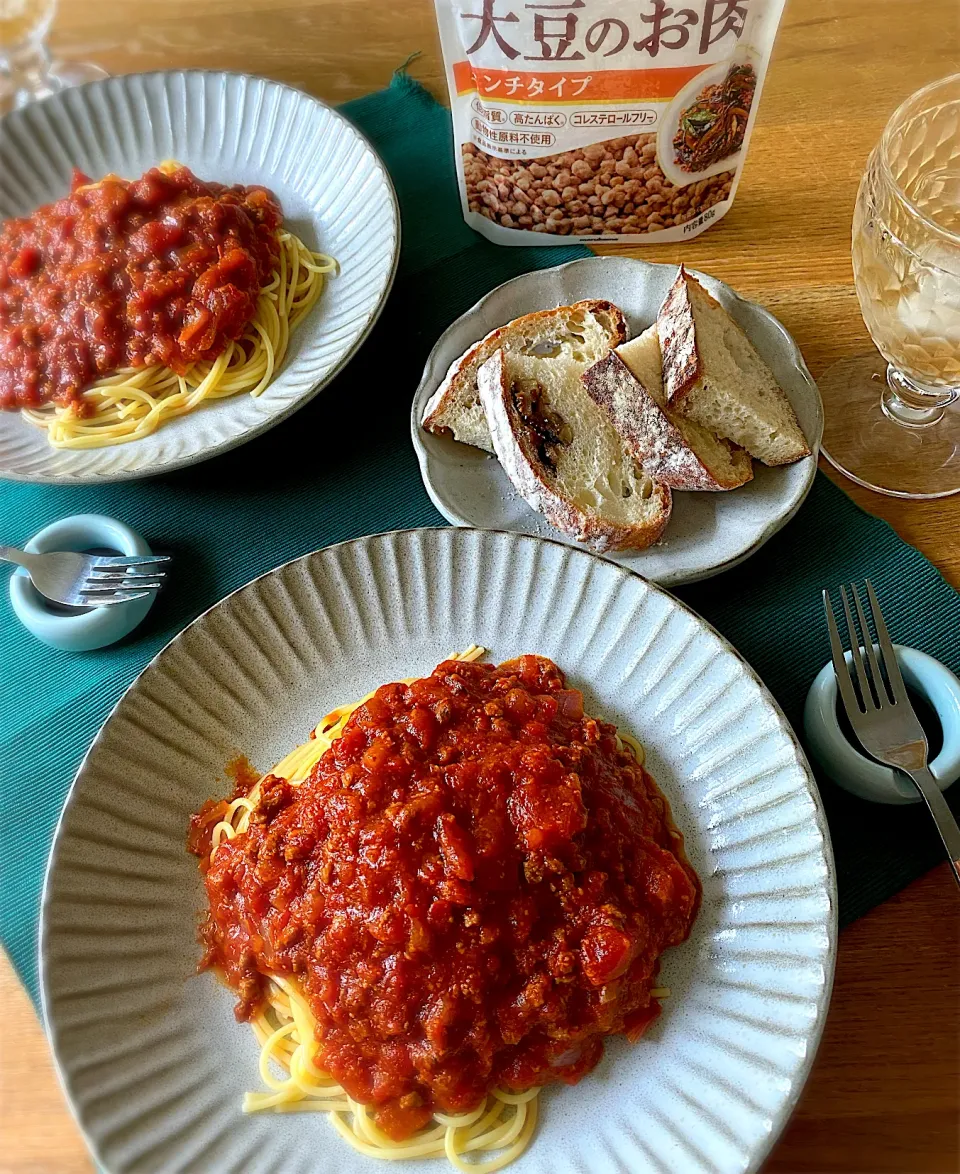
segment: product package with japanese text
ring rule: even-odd
[[[463,212],[467,223],[495,242],[510,245],[543,244],[573,236],[589,241],[637,243],[682,240],[699,234],[730,210],[736,191],[784,0],[630,0],[435,0],[453,114],[454,146]]]

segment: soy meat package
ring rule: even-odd
[[[784,0],[613,0],[557,0],[529,3],[519,0],[435,0],[453,113],[454,145],[465,221],[491,240],[511,246],[560,242],[573,235],[587,241],[638,243],[680,240],[697,235],[727,213],[733,202]]]

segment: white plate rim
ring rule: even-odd
[[[753,682],[792,747],[810,798],[826,871],[825,885],[829,908],[826,924],[827,943],[823,958],[824,980],[816,998],[816,1019],[807,1033],[805,1055],[797,1070],[789,1095],[781,1102],[768,1135],[753,1150],[742,1174],[758,1174],[785,1129],[807,1085],[822,1039],[832,998],[838,946],[838,901],[836,863],[824,805],[809,762],[800,742],[781,707],[758,673],[733,644],[697,611],[666,589],[630,569],[553,539],[502,530],[485,529],[480,533],[503,536],[513,543],[545,543],[600,562],[623,577],[640,579],[654,594],[659,594],[709,632],[738,663],[742,672]],[[80,761],[57,818],[44,873],[40,905],[37,951],[41,1019],[60,1088],[87,1147],[106,1173],[110,1174],[101,1153],[87,1130],[72,1097],[56,1046],[56,1029],[51,1017],[48,992],[49,966],[47,955],[48,921],[51,880],[62,844],[64,821],[89,759],[104,739],[108,725],[141,679],[187,631],[197,626],[216,609],[251,586],[321,552],[368,544],[391,535],[412,535],[433,529],[455,533],[458,527],[413,527],[400,530],[383,531],[331,544],[289,559],[229,592],[180,630],[143,666],[108,713]]]
[[[366,340],[382,314],[396,278],[400,259],[402,226],[398,196],[388,169],[366,134],[335,107],[314,95],[288,83],[241,71],[219,70],[197,67],[187,67],[180,69],[160,69],[107,77],[83,83],[71,90],[86,90],[112,82],[124,83],[130,78],[172,77],[190,75],[239,79],[244,82],[258,81],[308,98],[327,110],[339,122],[345,125],[360,139],[384,182],[392,213],[393,237],[393,254],[390,270],[376,305],[368,314],[362,328],[350,347],[319,382],[304,391],[292,402],[237,436],[227,438],[198,453],[155,463],[149,466],[102,474],[90,473],[68,476],[41,473],[29,474],[7,471],[0,472],[0,479],[18,483],[69,485],[100,485],[147,479],[198,464],[233,450],[265,433],[287,419],[328,386],[346,367]],[[44,103],[56,101],[61,91],[40,100]],[[0,117],[0,131],[6,118],[17,115],[16,110]]]
[[[805,459],[805,477],[799,489],[781,512],[772,517],[753,541],[738,553],[724,560],[691,572],[668,572],[648,581],[667,588],[698,582],[738,566],[754,554],[795,516],[811,491],[816,477],[824,427],[824,411],[818,388],[806,364],[798,345],[781,321],[763,305],[743,297],[724,282],[699,270],[685,266],[687,272],[698,279],[707,278],[733,300],[749,307],[751,312],[763,318],[778,335],[791,360],[811,392],[816,409],[815,435],[807,438],[812,455]],[[438,370],[438,357],[447,336],[466,320],[482,313],[485,306],[503,290],[542,276],[597,262],[627,263],[656,268],[676,270],[676,265],[626,256],[594,254],[557,265],[520,274],[489,291],[449,325],[437,340],[426,360],[424,370],[411,404],[411,437],[424,486],[433,504],[446,520],[456,526],[474,529],[474,524],[451,504],[439,489],[431,471],[431,454],[424,440],[421,419],[427,387],[438,388],[446,372]],[[603,557],[622,566],[612,553]],[[548,541],[557,541],[549,536],[538,535]],[[575,549],[586,549],[570,540]],[[665,536],[669,539],[669,522]]]

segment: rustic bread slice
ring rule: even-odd
[[[451,364],[444,381],[425,407],[422,426],[432,432],[452,435],[456,440],[493,452],[494,448],[477,388],[477,374],[481,366],[499,349],[534,354],[571,354],[589,365],[627,338],[626,321],[620,309],[608,301],[589,299],[566,306],[525,315],[493,331]]]
[[[662,356],[663,381],[667,405],[674,411],[746,449],[753,456],[767,465],[787,464],[811,454],[791,404],[773,374],[744,333],[723,308],[681,265],[677,278],[660,307],[657,323]]]
[[[753,478],[752,464],[749,454],[668,408],[665,403],[661,375],[661,358],[656,324],[632,341],[624,344],[592,366],[583,375],[584,386],[594,401],[605,411],[627,448],[651,476],[675,489],[717,491],[734,489]]]
[[[625,449],[615,429],[586,392],[580,379],[587,364],[568,352],[544,357],[500,350],[481,366],[477,381],[497,456],[516,490],[557,529],[597,551],[645,548],[662,535],[671,511],[671,489],[651,479]]]

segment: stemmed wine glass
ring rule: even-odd
[[[108,76],[98,67],[90,64],[53,62],[46,46],[46,37],[55,15],[57,0],[0,0],[0,115],[36,99],[45,97],[62,89]]]
[[[960,492],[960,73],[917,91],[894,112],[870,157],[860,185],[853,219],[852,254],[856,289],[864,321],[878,350],[835,364],[819,380],[825,406],[824,454],[843,474],[868,487],[890,495],[909,498],[935,498]]]

